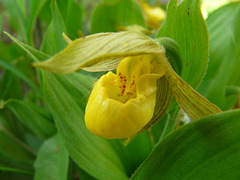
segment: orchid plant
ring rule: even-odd
[[[240,122],[239,99],[240,75],[239,71],[240,59],[240,25],[240,2],[231,2],[211,13],[207,19],[203,18],[200,0],[184,0],[180,3],[176,0],[171,0],[165,5],[153,0],[102,0],[96,1],[54,0],[24,1],[0,0],[0,30],[4,32],[0,40],[0,93],[1,100],[0,119],[0,179],[54,179],[58,180],[87,179],[121,180],[130,179],[239,179],[240,155],[239,133]]]
[[[109,139],[118,138],[125,138],[132,137],[141,132],[149,128],[155,123],[162,118],[170,106],[172,101],[172,93],[179,104],[191,119],[196,120],[203,117],[221,112],[221,110],[199,94],[193,89],[177,75],[168,62],[165,56],[166,47],[161,45],[162,39],[153,40],[140,33],[127,31],[116,33],[103,33],[92,35],[70,42],[69,46],[58,54],[46,61],[35,63],[34,66],[38,67],[57,73],[63,74],[70,73],[83,68],[92,71],[103,71],[115,69],[117,63],[119,63],[117,67],[116,74],[109,72],[101,77],[96,83],[89,98],[85,113],[85,123],[89,130],[96,135]],[[176,61],[181,61],[177,43],[170,39],[164,39],[164,43],[176,46],[170,53],[176,54],[177,59],[172,59],[171,62]],[[165,83],[168,79],[169,84]]]

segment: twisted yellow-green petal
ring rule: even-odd
[[[86,70],[92,71],[96,70],[106,71],[114,68],[110,67],[111,62],[107,67],[103,66],[110,61],[115,60],[119,58],[123,58],[127,56],[132,56],[150,54],[164,54],[164,49],[157,42],[141,33],[129,31],[114,33],[102,33],[90,35],[89,36],[72,41],[72,42],[65,38],[70,44],[62,51],[57,54],[46,61],[36,63],[32,64],[37,67],[57,73],[64,74],[68,74],[83,68]],[[116,67],[115,62],[112,67]],[[99,64],[96,67],[95,64]],[[87,68],[90,67],[90,69]]]

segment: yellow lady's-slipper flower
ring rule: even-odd
[[[85,122],[88,129],[95,134],[107,138],[124,138],[133,136],[143,128],[152,118],[154,111],[157,87],[156,82],[160,77],[164,75],[164,71],[154,58],[154,55],[144,55],[146,56],[127,57],[122,60],[118,66],[117,70],[117,74],[110,72],[100,78],[95,85],[90,96],[85,113]]]
[[[178,66],[174,59],[166,60],[165,53],[170,46],[170,52],[173,53],[173,58],[180,58],[177,48],[172,48],[176,45],[171,39],[153,40],[140,32],[130,32],[108,33],[101,33],[92,35],[72,41],[67,39],[69,43],[68,47],[48,60],[47,61],[35,63],[34,66],[57,73],[66,74],[82,69],[90,71],[106,71],[113,70],[117,68],[116,74],[109,72],[98,80],[94,86],[87,105],[85,115],[85,120],[87,128],[93,133],[99,136],[110,139],[131,137],[147,129],[160,120],[170,107],[173,95],[181,107],[193,121],[211,114],[222,112],[220,109],[200,95],[183,80],[173,69],[169,62],[174,66]]]

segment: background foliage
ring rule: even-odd
[[[201,3],[197,0],[185,0],[180,4],[175,0],[171,0],[167,6],[155,0],[148,0],[147,4],[160,6],[167,11],[167,17],[159,29],[150,29],[146,20],[146,14],[138,0],[114,0],[88,1],[66,0],[0,0],[0,97],[1,101],[0,118],[0,179],[54,179],[58,180],[83,179],[146,179],[150,177],[154,179],[240,179],[240,145],[239,141],[240,113],[239,109],[240,79],[240,1],[229,3],[214,11],[204,20],[201,14]],[[126,147],[122,145],[122,140],[108,140],[95,136],[88,131],[84,123],[84,110],[94,82],[100,77],[100,73],[89,73],[80,71],[67,75],[59,75],[45,71],[36,70],[30,65],[34,61],[44,61],[67,46],[62,36],[62,32],[74,39],[93,33],[104,32],[116,32],[121,27],[126,27],[130,25],[138,25],[145,28],[144,32],[152,32],[151,38],[170,37],[179,43],[184,60],[178,64],[181,77],[208,99],[226,112],[203,118],[185,125],[189,120],[174,101],[168,112],[157,124],[152,127],[152,133],[146,132],[140,134]],[[10,34],[3,34],[5,30]]]

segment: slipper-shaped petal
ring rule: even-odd
[[[93,133],[99,136],[110,139],[115,138],[125,138],[136,135],[151,119],[153,115],[155,106],[157,87],[157,81],[164,73],[157,74],[152,72],[153,68],[151,66],[151,56],[138,56],[136,57],[128,57],[122,60],[119,65],[116,74],[109,72],[98,80],[93,89],[88,102],[85,113],[85,122],[88,129]]]

